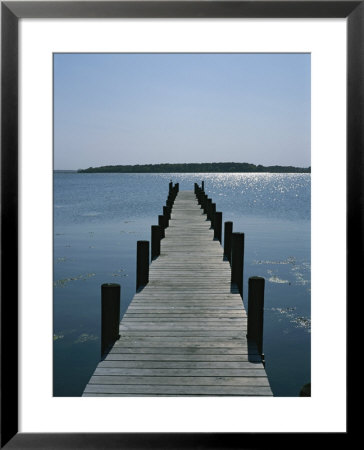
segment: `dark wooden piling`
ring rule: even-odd
[[[120,295],[121,289],[119,284],[108,283],[101,285],[101,358],[108,351],[119,337],[120,306]]]
[[[233,222],[229,221],[226,221],[224,225],[224,256],[229,260],[227,261],[231,262],[231,245],[233,226]]]
[[[198,202],[198,203],[201,207],[202,208],[203,208],[205,197],[205,195],[200,189],[196,195]]]
[[[207,201],[208,197],[207,194],[203,193],[202,198],[202,200],[201,205],[204,211],[204,213],[206,213],[207,207]]]
[[[137,241],[137,268],[136,287],[137,291],[140,287],[147,285],[149,278],[149,241]]]
[[[160,226],[161,230],[161,238],[164,238],[165,236],[165,216],[163,215],[159,215],[158,218],[158,225]]]
[[[199,191],[196,193],[196,197],[199,205],[202,205],[202,195],[203,195],[201,191]]]
[[[170,213],[170,208],[168,206],[164,206],[163,209],[163,215],[165,219],[165,227],[166,229],[169,225]]]
[[[204,181],[201,182],[201,188],[203,192],[204,190]]]
[[[211,200],[208,196],[206,199],[206,201],[204,211],[206,213],[208,221],[209,219],[210,221],[210,206],[212,202],[212,198]]]
[[[217,212],[215,213],[214,228],[214,239],[218,239],[221,244],[222,236],[222,212]]]
[[[173,206],[173,200],[170,198],[168,198],[166,202],[166,206],[171,210]]]
[[[211,215],[212,209],[211,207],[212,203],[212,199],[208,198],[207,201],[207,219],[210,220],[211,220]]]
[[[236,233],[232,233],[232,240],[231,263],[231,282],[237,284],[240,294],[243,299],[243,273],[244,251],[244,233],[238,233],[234,232]]]
[[[214,228],[215,224],[216,205],[215,203],[211,203],[210,210],[210,215],[211,227]]]
[[[249,278],[248,291],[248,321],[247,336],[249,340],[253,340],[257,345],[258,351],[262,356],[263,352],[263,329],[264,307],[264,292],[265,282],[264,278],[255,276]]]
[[[171,208],[168,206],[164,206],[163,209],[163,214],[166,218],[168,222],[170,219],[171,212]]]
[[[153,225],[151,228],[151,258],[152,260],[159,256],[160,255],[160,251],[161,231],[161,227],[158,225]]]

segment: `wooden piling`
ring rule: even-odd
[[[249,340],[253,340],[257,345],[258,351],[262,356],[263,352],[263,330],[264,308],[264,292],[265,282],[264,278],[255,276],[249,278],[248,291],[248,331],[247,336]]]
[[[233,226],[233,222],[229,221],[226,221],[224,225],[224,255],[228,260],[231,264],[231,245]]]
[[[196,193],[196,197],[199,205],[201,205],[202,199],[202,195],[201,191],[199,191]]]
[[[173,200],[170,198],[168,198],[166,202],[166,206],[171,210],[173,206]]]
[[[167,228],[169,226],[170,212],[170,208],[168,206],[164,206],[163,209],[163,215],[165,218],[165,227]]]
[[[161,227],[158,225],[153,225],[151,228],[151,258],[152,260],[159,256],[160,255],[160,251],[161,231]]]
[[[209,221],[210,219],[210,206],[212,202],[212,198],[211,200],[208,196],[206,199],[204,210],[205,214],[206,212],[207,218]]]
[[[101,285],[101,357],[106,353],[107,353],[112,346],[119,337],[120,306],[120,293],[121,289],[119,284],[108,283]]]
[[[165,216],[163,215],[159,215],[158,218],[158,225],[160,226],[161,230],[161,238],[164,238],[165,236]]]
[[[211,220],[211,209],[212,199],[208,198],[207,201],[206,209],[207,217],[208,220]]]
[[[206,213],[207,203],[208,196],[204,193],[203,192],[202,197],[201,205],[204,211],[204,213]]]
[[[215,224],[216,205],[215,203],[211,203],[211,207],[210,205],[211,210],[210,215],[211,227],[214,228]]]
[[[236,233],[232,233],[232,240],[231,263],[231,282],[237,284],[240,294],[243,299],[243,274],[244,252],[244,233],[238,233],[234,232]]]
[[[170,219],[171,209],[169,206],[163,206],[163,214],[168,220]]]
[[[137,241],[137,268],[136,287],[137,291],[141,286],[147,285],[149,278],[149,241]]]
[[[218,239],[221,244],[222,232],[222,212],[217,212],[215,213],[214,230],[214,239]]]

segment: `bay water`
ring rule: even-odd
[[[233,231],[245,233],[244,277],[243,302],[247,310],[247,290],[248,278],[255,275],[265,277],[264,340],[263,344],[268,378],[275,396],[298,396],[302,386],[310,381],[311,366],[310,273],[310,206],[311,174],[226,173],[176,174],[87,174],[54,172],[54,245],[53,348],[53,396],[80,396],[100,359],[101,283],[119,283],[121,287],[121,316],[124,314],[135,293],[136,275],[136,244],[138,240],[150,240],[151,226],[157,224],[168,194],[168,181],[178,182],[181,190],[192,190],[195,182],[205,181],[205,191],[216,204],[216,210],[223,212],[223,221],[233,221]]]

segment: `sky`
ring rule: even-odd
[[[310,167],[311,78],[310,54],[201,54],[54,54],[54,170],[71,170],[109,165],[205,162],[243,162],[266,165],[290,165],[300,167]]]

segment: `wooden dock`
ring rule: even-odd
[[[165,229],[165,238],[161,240],[160,254],[149,266],[149,282],[143,288],[138,290],[120,323],[120,337],[97,367],[85,389],[83,396],[273,396],[257,345],[247,340],[247,317],[238,287],[231,283],[231,273],[230,264],[223,255],[223,249],[218,240],[214,239],[214,231],[197,201],[193,191],[180,191],[175,199],[168,228]]]

